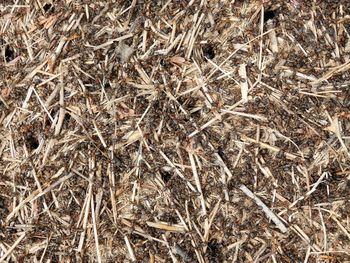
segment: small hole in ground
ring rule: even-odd
[[[30,150],[34,150],[38,148],[39,144],[39,143],[38,139],[34,137],[34,136],[30,134],[27,138],[27,144],[30,149]]]
[[[211,59],[213,59],[215,56],[215,51],[212,45],[209,44],[203,47],[203,54],[206,58]]]
[[[265,23],[270,20],[274,19],[276,15],[276,12],[273,10],[266,10],[264,13],[264,23]]]
[[[5,58],[6,62],[10,62],[11,61],[15,58],[15,54],[13,49],[8,45],[6,45],[5,50]]]
[[[70,118],[71,120],[71,115],[69,113],[65,113],[64,117],[64,121],[67,122],[69,122]]]
[[[45,3],[43,6],[44,11],[47,12],[52,9],[53,11],[53,7],[51,3]]]
[[[167,184],[171,178],[172,176],[173,175],[169,172],[165,171],[160,171],[161,177],[164,183]]]

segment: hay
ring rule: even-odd
[[[348,1],[223,1],[214,0],[188,1],[74,1],[32,1],[17,0],[0,2],[0,262],[350,262],[349,184],[350,94],[349,82],[350,56],[350,6]]]

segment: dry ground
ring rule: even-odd
[[[350,2],[346,0],[231,1],[225,0],[116,0],[103,1],[63,0],[51,2],[40,0],[1,0],[0,8],[0,261],[23,262],[350,262],[350,110]]]

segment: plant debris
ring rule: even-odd
[[[350,81],[350,1],[304,1],[300,0],[252,1],[143,1],[139,0],[125,1],[30,1],[19,0],[0,2],[0,262],[293,262],[350,262]]]

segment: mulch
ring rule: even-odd
[[[182,0],[85,1],[77,0],[45,1],[3,0],[0,7],[0,262],[324,262],[350,262],[350,37],[350,2],[346,0],[333,1],[303,0],[274,1]]]

